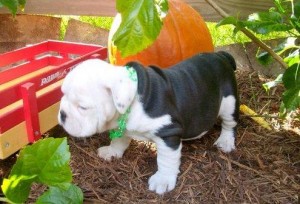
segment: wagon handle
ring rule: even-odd
[[[41,136],[40,126],[39,122],[38,111],[36,93],[35,86],[33,83],[29,82],[24,84],[20,86],[23,103],[24,114],[24,118],[26,123],[26,127],[28,139],[29,142],[32,143],[40,138]]]

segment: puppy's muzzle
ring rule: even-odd
[[[60,118],[62,123],[65,123],[67,117],[67,113],[66,115],[65,111],[61,110],[60,113]]]

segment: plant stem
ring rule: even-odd
[[[8,199],[4,197],[0,197],[0,202],[8,203]]]
[[[255,43],[260,47],[266,51],[276,60],[285,68],[288,68],[288,66],[279,55],[276,54],[273,50],[260,40],[251,32],[247,29],[245,28],[241,28],[240,30]]]
[[[241,31],[255,43],[260,47],[269,53],[274,59],[280,63],[280,65],[284,67],[284,68],[288,68],[288,66],[279,55],[278,55],[268,46],[260,40],[251,32],[247,29],[245,28],[241,28],[240,31]],[[210,4],[222,17],[227,17],[230,15],[227,13],[214,2],[211,0],[206,0],[206,2]]]

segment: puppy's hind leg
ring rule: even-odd
[[[236,128],[238,117],[239,110],[238,103],[235,97],[231,95],[230,95],[226,97],[223,97],[219,113],[219,115],[222,120],[222,128],[220,136],[214,144],[224,152],[226,153],[230,152],[235,149],[235,142]]]
[[[112,140],[110,145],[109,146],[105,146],[98,148],[98,155],[99,157],[104,159],[110,161],[112,157],[119,158],[121,158],[126,150],[130,144],[131,140],[132,139],[126,136],[122,136],[124,137],[114,139]]]

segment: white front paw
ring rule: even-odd
[[[169,191],[173,190],[175,188],[177,177],[177,175],[166,175],[162,174],[158,171],[153,175],[151,176],[148,183],[149,185],[149,190],[154,191],[158,194],[162,194]]]
[[[234,136],[230,135],[221,135],[214,144],[216,146],[223,151],[223,152],[228,153],[235,149],[235,140]]]
[[[98,155],[99,157],[104,159],[108,161],[109,161],[113,158],[111,157],[120,158],[123,156],[123,152],[116,149],[117,148],[113,148],[110,146],[106,146],[98,148]]]

